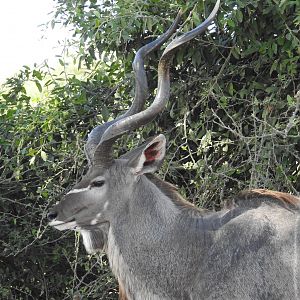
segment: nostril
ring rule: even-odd
[[[50,211],[47,215],[48,220],[52,221],[56,219],[57,215],[57,212],[53,211]]]

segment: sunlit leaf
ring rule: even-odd
[[[47,156],[46,151],[45,153],[42,149],[40,153],[42,159],[44,160],[42,161],[46,161],[47,160]]]

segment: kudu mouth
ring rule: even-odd
[[[72,230],[76,230],[78,226],[78,224],[76,221],[75,215],[79,213],[85,209],[87,207],[83,207],[75,212],[72,216],[67,218],[64,220],[59,220],[59,216],[58,212],[54,209],[50,210],[48,214],[47,215],[48,220],[50,221],[49,224],[49,225],[54,227],[59,230],[68,230],[66,229]]]
[[[74,218],[70,221],[65,222],[63,221],[54,220],[48,223],[50,224],[48,225],[52,226],[61,231],[64,230],[76,230],[77,228],[77,221],[76,223],[75,218]]]
[[[84,230],[91,230],[103,225],[108,223],[107,221],[99,222],[96,223],[92,225],[90,224],[78,224],[75,219],[74,217],[72,220],[68,221],[62,221],[54,220],[50,222],[49,221],[49,225],[61,231],[68,230],[73,230],[77,231]]]
[[[83,229],[84,230],[91,230],[97,228],[102,225],[108,223],[107,221],[99,221],[92,224],[91,225],[91,221],[83,222],[78,222],[77,223],[76,218],[74,215],[76,215],[88,207],[84,207],[80,209],[72,216],[64,220],[61,220],[57,219],[58,215],[56,211],[52,210],[47,215],[49,222],[50,220],[49,225],[61,231],[66,230],[75,230],[79,231]]]

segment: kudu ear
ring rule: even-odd
[[[161,165],[163,161],[165,156],[166,146],[166,140],[165,136],[161,134],[137,149],[138,151],[133,152],[134,156],[131,157],[128,162],[128,166],[132,168],[134,174],[138,174],[139,175],[147,173],[152,173],[156,171]]]

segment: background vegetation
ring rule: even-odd
[[[214,4],[214,0],[198,1],[140,1],[56,0],[57,9],[50,24],[71,24],[74,30],[70,35],[77,37],[75,62],[80,71],[73,72],[63,56],[60,60],[61,70],[55,71],[46,66],[39,68],[25,68],[16,76],[7,80],[0,92],[0,259],[0,299],[70,299],[79,292],[85,299],[117,299],[117,288],[103,255],[87,256],[76,234],[58,232],[48,227],[45,215],[49,207],[59,200],[63,193],[79,179],[86,169],[83,147],[87,134],[95,125],[114,117],[128,107],[134,93],[131,63],[137,49],[157,37],[170,25],[179,7],[186,9],[180,31],[187,31],[199,24],[210,12]],[[178,52],[172,68],[172,94],[166,110],[151,124],[123,138],[115,151],[123,153],[150,135],[165,133],[169,140],[166,160],[159,176],[177,185],[183,194],[199,206],[218,209],[224,200],[239,190],[254,187],[274,189],[300,195],[300,141],[299,136],[300,80],[299,76],[300,64],[300,2],[289,0],[223,0],[215,23],[208,32]],[[152,93],[156,86],[156,68],[160,52],[152,54],[147,61],[148,76]],[[28,94],[29,83],[37,88],[36,97]]]

